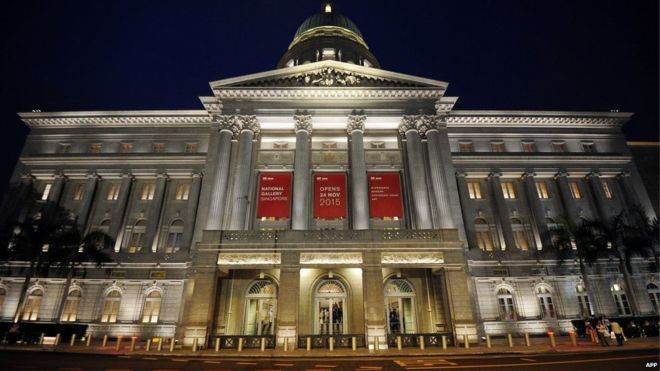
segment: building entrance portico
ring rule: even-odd
[[[314,304],[315,302],[314,334],[325,335],[342,334],[346,333],[346,323],[344,316],[346,305],[346,291],[343,284],[338,279],[324,279],[319,283],[315,292]]]

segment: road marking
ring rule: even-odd
[[[188,359],[183,359],[175,358],[170,359],[174,362],[187,362],[191,360]]]
[[[359,369],[370,370],[382,370],[382,367],[380,366],[360,366]]]
[[[436,362],[440,362],[445,363],[451,365],[456,365],[458,364],[444,359],[439,359],[437,360],[436,361]]]
[[[160,358],[152,357],[143,357],[143,359],[148,360],[157,360]]]
[[[519,358],[522,360],[530,362],[536,362],[536,360],[528,358]]]
[[[445,369],[449,369],[488,368],[523,367],[530,367],[529,363],[505,363],[507,364],[478,365],[446,366],[424,367],[407,367],[408,370],[422,370]],[[619,357],[578,360],[556,361],[536,362],[535,365],[545,365],[568,364],[585,363],[606,362],[616,360],[643,359],[648,359],[650,356],[633,356],[629,357]]]
[[[257,363],[249,362],[236,362],[237,365],[257,365]]]
[[[408,365],[404,362],[399,360],[394,360],[393,362],[399,366],[401,367],[405,367]]]
[[[313,367],[322,368],[334,368],[338,366],[334,365],[316,365]]]
[[[117,357],[119,358],[134,358],[131,356],[120,355],[120,356]]]
[[[285,363],[287,364],[281,363],[276,363],[273,365],[281,367],[290,367],[295,365],[291,363]]]
[[[82,370],[82,368],[58,368],[58,370],[71,370],[69,371],[78,370]]]
[[[204,363],[211,364],[221,364],[221,361],[204,361]]]

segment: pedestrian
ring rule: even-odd
[[[599,340],[600,340],[601,346],[609,346],[609,338],[610,336],[608,328],[607,328],[602,320],[599,320],[596,327]]]
[[[618,346],[623,346],[624,338],[623,331],[621,327],[618,322],[614,321],[611,321],[611,326],[612,332],[615,336]]]

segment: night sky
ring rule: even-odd
[[[0,104],[2,115],[0,190],[6,182],[28,131],[14,113],[22,111],[173,109],[202,109],[197,96],[210,94],[209,81],[274,69],[303,19],[321,10],[321,0],[276,1],[256,0],[231,1],[15,1],[3,4],[0,14],[1,65]],[[525,110],[632,111],[636,114],[624,130],[629,140],[658,140],[659,113],[658,56],[658,0],[443,1],[335,1],[335,10],[356,22],[383,69],[446,81],[450,83],[447,95],[460,97],[455,109],[502,109]]]

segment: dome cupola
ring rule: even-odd
[[[278,63],[278,68],[290,67],[302,64],[326,60],[333,60],[379,68],[379,63],[370,51],[360,31],[354,22],[344,15],[335,12],[332,2],[324,2],[321,13],[315,14],[306,19],[298,28],[288,50]]]

